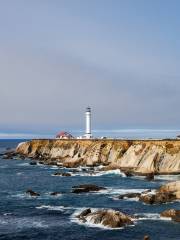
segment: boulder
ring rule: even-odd
[[[175,197],[174,193],[161,193],[157,192],[154,194],[155,193],[145,194],[141,194],[141,197],[140,195],[139,200],[147,204],[160,204],[170,202],[176,200],[176,195]]]
[[[163,211],[160,215],[162,216],[160,217],[166,217],[170,218],[175,221],[180,222],[180,210],[172,209],[167,210]]]
[[[133,224],[133,221],[131,217],[119,211],[116,211],[111,209],[107,210],[105,209],[94,211],[93,211],[90,209],[86,209],[79,215],[77,217],[80,221],[85,222],[89,222],[93,224],[100,224],[106,227],[114,228],[118,228],[123,227],[127,225]]]
[[[92,184],[83,184],[85,185],[73,186],[72,189],[73,187],[72,192],[74,193],[78,193],[91,192],[95,192],[106,189],[107,188],[97,186]]]
[[[70,173],[62,172],[64,173],[60,172],[57,172],[52,175],[54,176],[59,176],[68,177],[72,175]]]
[[[28,189],[26,192],[26,194],[30,194],[28,195],[35,197],[40,196],[40,194],[36,192],[35,193],[32,189]]]
[[[176,197],[176,199],[180,199],[180,180],[178,181],[176,181],[168,183],[164,185],[159,188],[159,192],[164,193],[174,193]]]
[[[177,182],[171,182],[166,184],[162,186],[154,192],[152,191],[146,193],[144,192],[140,195],[139,200],[147,204],[160,204],[169,202],[174,201],[180,199],[180,181],[175,181]]]

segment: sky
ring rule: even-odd
[[[170,129],[180,129],[180,113],[179,109],[180,95],[180,4],[180,0],[153,0],[149,1],[143,0],[33,0],[29,1],[19,0],[0,0],[0,133],[16,133],[53,134],[61,130],[84,130],[84,111],[87,106],[91,106],[93,115],[92,120],[93,129],[122,129],[127,128]]]

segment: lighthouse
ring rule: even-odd
[[[92,108],[88,107],[86,109],[85,115],[86,123],[85,138],[88,139],[92,138],[91,129],[91,109]]]

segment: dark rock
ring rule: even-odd
[[[33,161],[33,162],[28,163],[31,165],[37,165],[37,162]]]
[[[85,184],[83,185],[75,186],[71,187],[73,188],[72,192],[75,193],[79,193],[90,192],[94,192],[106,189],[107,188],[97,186],[92,184]]]
[[[73,169],[72,172],[75,173],[79,172],[81,171],[77,169]]]
[[[40,164],[44,165],[44,162],[43,161],[39,161],[39,165]]]
[[[155,193],[145,194],[141,194],[141,197],[140,195],[139,200],[147,204],[160,204],[168,202],[170,202],[176,199],[176,195],[174,193],[168,192],[160,193],[162,192],[157,192],[154,194]]]
[[[118,196],[119,199],[134,198],[138,197],[139,198],[141,194],[142,193],[126,193],[128,194],[123,194]]]
[[[31,196],[35,196],[33,197],[40,196],[40,194],[36,192],[35,193],[32,189],[28,189],[26,192],[26,194],[29,194]]]
[[[90,212],[91,214],[91,209],[89,208],[88,209],[84,209],[86,210],[82,211],[80,215],[78,215],[78,218],[83,219],[84,219],[84,217],[88,215]]]
[[[17,153],[13,150],[9,151],[8,151],[3,154],[3,159],[13,159],[16,155],[17,157]]]
[[[62,172],[64,173],[58,172],[57,172],[52,175],[57,176],[59,176],[68,177],[72,175],[70,173]]]
[[[82,168],[83,173],[84,172],[87,172],[89,170],[85,168]]]
[[[176,222],[180,222],[180,216],[179,215],[177,216],[172,217],[172,220]]]
[[[101,224],[101,225],[113,228],[117,228],[128,225],[133,224],[133,221],[131,217],[121,212],[113,210],[99,210],[92,212],[91,209],[85,209],[81,214],[77,216],[81,221],[86,222],[89,218],[90,220],[90,222],[94,224]]]
[[[52,196],[56,196],[62,194],[59,192],[53,192],[49,194]]]
[[[123,172],[126,176],[127,177],[131,177],[135,175],[130,171],[123,171]]]
[[[150,173],[146,174],[146,180],[150,181],[154,180],[154,173]]]

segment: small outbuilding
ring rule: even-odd
[[[56,136],[56,138],[61,139],[73,139],[74,137],[69,133],[65,131],[63,131],[59,132]]]

